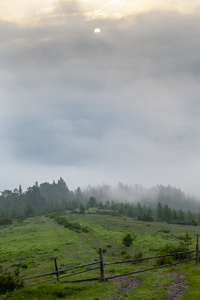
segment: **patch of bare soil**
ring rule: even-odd
[[[116,296],[113,297],[112,300],[116,300],[123,296],[125,293],[129,292],[134,289],[138,287],[140,284],[140,280],[138,278],[134,278],[118,277],[120,278],[116,278],[110,279],[110,281],[117,282],[122,282],[123,284],[119,289]]]
[[[166,299],[167,300],[176,300],[180,299],[183,294],[183,292],[187,289],[187,285],[183,275],[181,275],[175,272],[172,272],[167,275],[175,277],[175,281],[172,285],[168,291],[168,295]],[[123,283],[123,285],[119,287],[117,294],[111,299],[113,300],[117,300],[125,294],[138,287],[140,284],[141,283],[139,278],[132,278],[120,277],[118,278],[110,279],[110,281]]]
[[[168,274],[169,275],[175,277],[175,281],[171,287],[168,292],[168,296],[167,296],[166,300],[171,300],[180,299],[183,293],[187,288],[187,285],[183,275],[181,275],[175,272]]]

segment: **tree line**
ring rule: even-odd
[[[140,203],[134,204],[126,203],[120,202],[122,203],[117,203],[112,201],[110,204],[109,200],[104,206],[99,205],[99,213],[109,213],[109,210],[111,214],[125,216],[130,217],[134,219],[139,221],[152,222],[165,222],[174,224],[187,225],[191,225],[195,226],[200,224],[200,213],[194,213],[189,210],[185,211],[182,209],[178,210],[172,209],[167,205],[163,205],[159,202],[155,208],[152,208],[145,205],[141,205]],[[105,207],[108,210],[104,211]]]
[[[191,198],[187,198],[183,192],[175,188],[168,187],[166,188],[161,186],[156,189],[157,193],[151,191],[149,195],[142,188],[137,186],[132,196],[137,198],[130,203],[130,188],[121,184],[112,193],[110,187],[106,186],[94,188],[90,187],[82,191],[79,186],[75,191],[70,191],[65,181],[60,177],[57,182],[54,181],[51,183],[46,182],[39,185],[37,182],[23,193],[21,185],[13,190],[5,190],[1,192],[0,199],[0,225],[10,223],[12,219],[21,218],[68,210],[77,213],[84,214],[88,208],[95,208],[97,213],[106,214],[113,214],[121,216],[125,216],[133,218],[137,220],[150,222],[159,221],[189,225],[195,225],[200,224],[200,207],[194,211],[187,209],[188,205],[182,205],[186,202],[190,202],[191,208],[197,207],[198,203],[194,201],[192,203]],[[177,196],[179,198],[173,198],[177,208],[179,200],[179,206],[182,206],[186,209],[176,209],[171,205],[173,197]],[[143,196],[136,202],[139,194]],[[153,193],[156,198],[151,202]],[[119,193],[123,199],[119,201]]]

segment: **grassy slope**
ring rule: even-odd
[[[173,225],[162,223],[147,223],[134,221],[130,218],[124,217],[117,217],[105,215],[91,214],[80,215],[64,214],[69,221],[79,221],[81,225],[89,227],[90,233],[76,233],[60,226],[47,222],[41,217],[31,218],[21,222],[17,222],[11,225],[0,227],[0,257],[2,266],[11,268],[28,266],[28,269],[20,268],[22,272],[22,277],[54,271],[54,263],[53,258],[57,257],[58,267],[62,269],[67,267],[74,266],[92,261],[98,260],[98,248],[101,247],[105,250],[104,257],[105,262],[120,260],[124,260],[128,258],[132,258],[139,250],[143,252],[143,257],[151,255],[156,255],[156,250],[162,245],[169,243],[178,243],[177,237],[184,235],[186,229],[193,238],[191,249],[195,249],[196,235],[199,231],[199,227]],[[44,284],[39,286],[27,287],[13,293],[8,293],[6,297],[2,298],[11,297],[18,299],[56,299],[110,299],[117,293],[117,289],[120,283],[116,282],[88,282],[90,283],[52,285],[48,284]],[[170,270],[163,269],[156,272],[149,273],[141,279],[141,286],[123,297],[123,299],[148,299],[143,296],[148,294],[149,299],[166,299],[166,291],[163,287],[169,286],[174,280],[165,274]],[[172,268],[175,270],[186,273],[186,278],[190,287],[185,294],[184,299],[199,299],[199,290],[194,286],[199,286],[200,280],[199,268],[192,263],[182,265]],[[144,263],[136,265],[130,264],[122,264],[114,266],[105,266],[106,277],[112,273],[119,274],[150,266],[153,262],[149,261]],[[128,232],[135,235],[134,243],[132,247],[126,248],[121,244],[122,237]],[[94,271],[78,276],[84,278],[87,276],[99,276],[98,272]],[[162,272],[163,276],[159,276]]]

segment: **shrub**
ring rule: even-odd
[[[85,214],[85,209],[83,205],[83,204],[80,205],[79,214]]]
[[[143,257],[143,255],[142,250],[141,252],[140,250],[136,252],[134,256],[135,259],[138,259]]]
[[[168,264],[172,263],[176,261],[180,261],[188,258],[188,254],[186,253],[187,254],[182,253],[184,254],[176,254],[172,256],[161,257],[156,259],[155,262],[155,264],[156,266]],[[164,245],[166,246],[160,248],[158,251],[158,255],[165,255],[170,254],[187,251],[187,248],[183,245],[180,244],[177,246],[169,244]]]
[[[158,255],[165,255],[173,253],[175,253],[174,250],[174,246],[168,244],[163,247],[161,247],[158,251]],[[156,258],[155,263],[156,266],[158,266],[172,263],[172,261],[173,257],[171,256],[168,256],[164,257]]]
[[[0,225],[7,225],[12,224],[12,220],[8,218],[5,218],[0,220]]]
[[[82,232],[87,233],[89,232],[89,230],[87,226],[83,227],[82,228]]]
[[[10,272],[6,270],[1,270],[0,281],[0,291],[3,292],[10,291],[19,288],[23,286],[23,282],[24,281],[20,280],[20,274],[19,269],[17,269],[12,272]]]
[[[27,269],[28,268],[28,264],[26,263],[21,263],[20,266],[20,268]]]
[[[82,232],[81,231],[86,233],[90,231],[89,230],[87,226],[83,227],[77,222],[71,222],[67,221],[64,217],[57,216],[59,217],[56,217],[55,221],[60,225],[64,226],[64,227],[69,229],[78,233]]]
[[[187,231],[186,231],[185,235],[180,243],[181,246],[186,248],[187,251],[189,251],[189,247],[192,243],[192,239],[190,235],[189,235]]]
[[[122,240],[122,245],[123,243],[126,247],[130,247],[133,243],[133,237],[128,233],[127,233]]]
[[[66,222],[66,219],[62,217],[58,217],[57,216],[56,221],[59,225],[61,225],[65,226]]]
[[[133,257],[133,259],[139,259],[143,257],[143,255],[142,251],[138,250]],[[140,264],[144,262],[145,261],[142,260],[138,261],[134,261],[133,264]]]
[[[64,227],[67,228],[71,228],[71,223],[67,221],[65,221]]]
[[[71,225],[71,229],[74,230],[81,230],[81,225],[77,222],[72,222]]]

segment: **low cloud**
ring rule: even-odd
[[[199,44],[199,14],[182,15],[176,12],[165,12],[157,11],[129,16],[121,19],[89,20],[84,19],[78,2],[60,2],[61,6],[56,8],[56,13],[70,14],[70,21],[54,24],[42,21],[35,27],[22,28],[7,22],[1,22],[0,38],[2,45],[0,50],[1,64],[1,117],[0,125],[4,130],[0,132],[1,143],[4,151],[1,156],[2,162],[5,158],[5,148],[9,149],[6,159],[10,157],[23,165],[30,163],[46,167],[65,167],[85,169],[87,174],[93,174],[96,167],[96,180],[103,180],[103,175],[120,181],[133,180],[142,184],[165,183],[184,185],[186,181],[184,172],[188,166],[196,172],[199,165],[200,136],[199,131],[199,77],[200,73]],[[188,174],[188,190],[199,189],[191,181]],[[98,25],[101,29],[101,34],[94,34],[94,28]],[[77,18],[77,14],[81,14],[81,18]]]

